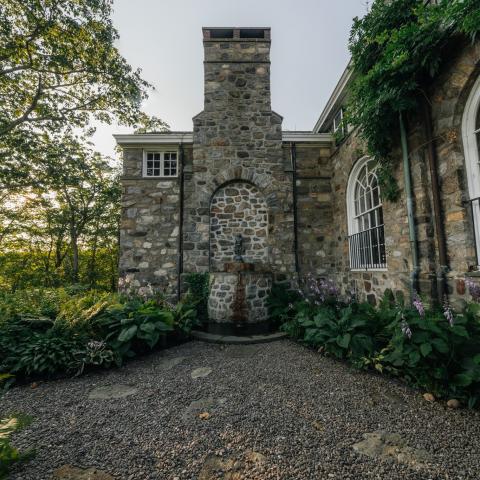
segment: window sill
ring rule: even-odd
[[[361,272],[365,273],[372,272],[388,272],[388,268],[370,268],[366,269],[350,269],[351,272],[357,272],[355,273]]]
[[[120,180],[150,180],[154,181],[163,180],[170,180],[174,181],[179,179],[179,176],[173,177],[148,177],[139,175],[137,176],[127,175],[129,176],[124,176],[120,177]]]

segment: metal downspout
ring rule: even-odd
[[[449,271],[447,253],[447,247],[443,220],[438,173],[437,164],[437,155],[432,132],[433,130],[430,110],[430,106],[426,100],[423,102],[425,130],[427,145],[427,154],[430,172],[435,228],[437,240],[438,256],[439,263],[437,273],[437,291],[439,303],[443,302],[444,298],[448,293],[446,273]]]
[[[411,298],[413,299],[414,293],[418,291],[419,263],[418,246],[413,209],[413,196],[411,180],[411,174],[407,139],[405,126],[402,114],[400,111],[399,117],[403,166],[405,187],[409,233],[409,238],[411,247],[412,259],[412,270],[410,274],[410,278]]]
[[[178,254],[177,267],[177,300],[180,301],[181,297],[181,276],[183,272],[183,229],[184,207],[184,154],[183,143],[180,143],[179,148],[180,179],[179,204],[179,230],[178,234],[179,238]]]
[[[292,186],[293,202],[294,224],[294,249],[295,267],[295,271],[298,275],[300,269],[299,268],[298,242],[298,223],[297,216],[298,218],[297,201],[297,180],[296,149],[296,145],[293,141],[290,145],[291,149],[292,176]]]

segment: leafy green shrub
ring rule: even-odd
[[[210,292],[210,275],[207,271],[203,273],[190,273],[185,276],[185,283],[187,284],[189,293],[196,310],[196,315],[200,323],[206,323],[208,320],[208,300]]]
[[[174,316],[172,312],[160,306],[153,300],[143,302],[139,299],[132,299],[125,302],[110,306],[96,317],[94,321],[95,328],[99,329],[102,337],[112,350],[118,354],[118,358],[130,357],[145,349],[145,345],[151,349],[157,344],[161,337],[174,330]]]
[[[173,321],[175,328],[179,330],[184,335],[188,336],[193,328],[200,325],[201,321],[198,316],[196,308],[198,304],[194,299],[194,297],[190,294],[186,294],[175,306],[171,306],[170,310],[173,316]]]
[[[19,318],[23,316],[28,317],[35,317],[39,318],[46,317],[51,319],[55,319],[59,312],[62,304],[69,298],[69,294],[62,288],[56,289],[39,289],[34,289],[18,290],[12,293],[0,290],[0,322],[5,320]]]
[[[0,307],[9,313],[0,320],[0,373],[14,374],[22,378],[37,375],[48,376],[59,373],[82,373],[86,367],[100,367],[107,368],[114,364],[120,365],[123,359],[153,348],[168,335],[179,333],[178,339],[186,338],[197,321],[196,306],[191,295],[187,295],[176,305],[172,305],[148,285],[121,295],[92,290],[72,296],[63,291],[42,290],[4,294],[0,299]]]
[[[67,337],[58,335],[52,328],[44,333],[33,332],[29,335],[9,345],[2,345],[2,351],[6,353],[2,363],[2,369],[20,375],[30,376],[35,375],[50,375],[61,372],[71,372],[75,370],[78,362],[76,358],[77,352],[81,350],[85,344],[85,339],[77,336]]]
[[[374,369],[381,373],[387,373],[398,377],[410,384],[427,390],[439,396],[450,396],[464,401],[470,406],[474,406],[480,398],[480,303],[470,303],[462,313],[455,314],[447,302],[440,308],[426,308],[419,297],[415,296],[411,307],[395,302],[391,294],[386,294],[378,309],[365,302],[343,301],[337,296],[330,294],[336,290],[329,281],[309,280],[310,287],[302,300],[288,304],[285,296],[282,306],[282,296],[278,294],[274,297],[275,315],[284,321],[281,328],[290,336],[310,346],[316,347],[324,354],[346,359],[358,368]],[[472,298],[480,300],[480,288],[477,297],[471,287]]]
[[[14,382],[15,380],[15,376],[11,374],[7,373],[0,373],[0,397],[5,393]]]
[[[367,303],[360,304],[354,303],[338,310],[334,306],[324,305],[317,308],[313,317],[306,318],[302,315],[299,321],[300,325],[305,328],[303,341],[309,345],[320,346],[327,353],[339,358],[356,358],[374,353],[375,343],[374,339],[375,333],[374,325],[375,315],[374,309]]]
[[[93,335],[92,328],[92,320],[108,308],[119,304],[121,300],[119,295],[114,293],[109,293],[92,290],[84,294],[74,296],[62,304],[55,322],[55,328],[59,330],[71,330],[82,331]]]
[[[302,298],[298,291],[294,290],[287,284],[274,284],[267,299],[267,304],[269,311],[269,315],[270,321],[276,325],[284,324],[286,322],[292,319],[294,311],[293,305],[300,301]]]
[[[83,373],[85,367],[91,366],[109,368],[112,364],[116,363],[116,364],[120,363],[120,359],[118,358],[118,354],[106,346],[108,345],[103,341],[90,340],[84,347],[83,349],[74,352],[76,373],[79,375]]]
[[[22,453],[12,446],[10,442],[10,434],[29,425],[31,422],[31,418],[24,415],[16,415],[6,418],[0,419],[0,479],[7,478],[11,465],[17,462],[26,461],[34,455],[34,451],[32,450]]]
[[[387,372],[401,377],[411,384],[425,388],[439,395],[449,394],[475,403],[480,393],[480,325],[479,319],[480,307],[477,303],[468,305],[464,313],[453,316],[453,311],[449,321],[445,313],[438,309],[423,309],[417,301],[413,304],[418,308],[407,308],[395,307],[396,319],[386,328],[391,336],[388,346],[383,350],[381,363]]]

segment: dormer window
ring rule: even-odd
[[[333,122],[333,133],[338,135],[342,137],[347,133],[346,126],[344,120],[344,109],[342,106],[338,111],[334,117]]]
[[[177,177],[178,167],[178,156],[176,151],[163,151],[159,150],[151,151],[144,151],[143,174],[144,177]]]

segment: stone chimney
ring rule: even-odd
[[[227,262],[233,260],[235,235],[241,235],[247,247],[245,257],[276,275],[294,274],[292,176],[285,171],[282,147],[282,117],[272,111],[270,89],[270,28],[203,28],[204,60],[204,110],[193,119],[193,163],[185,184],[185,204],[184,263],[185,271],[216,271]]]
[[[271,112],[270,87],[270,28],[203,28],[205,87],[205,102],[204,107],[206,111],[227,109],[238,113],[252,111]]]

